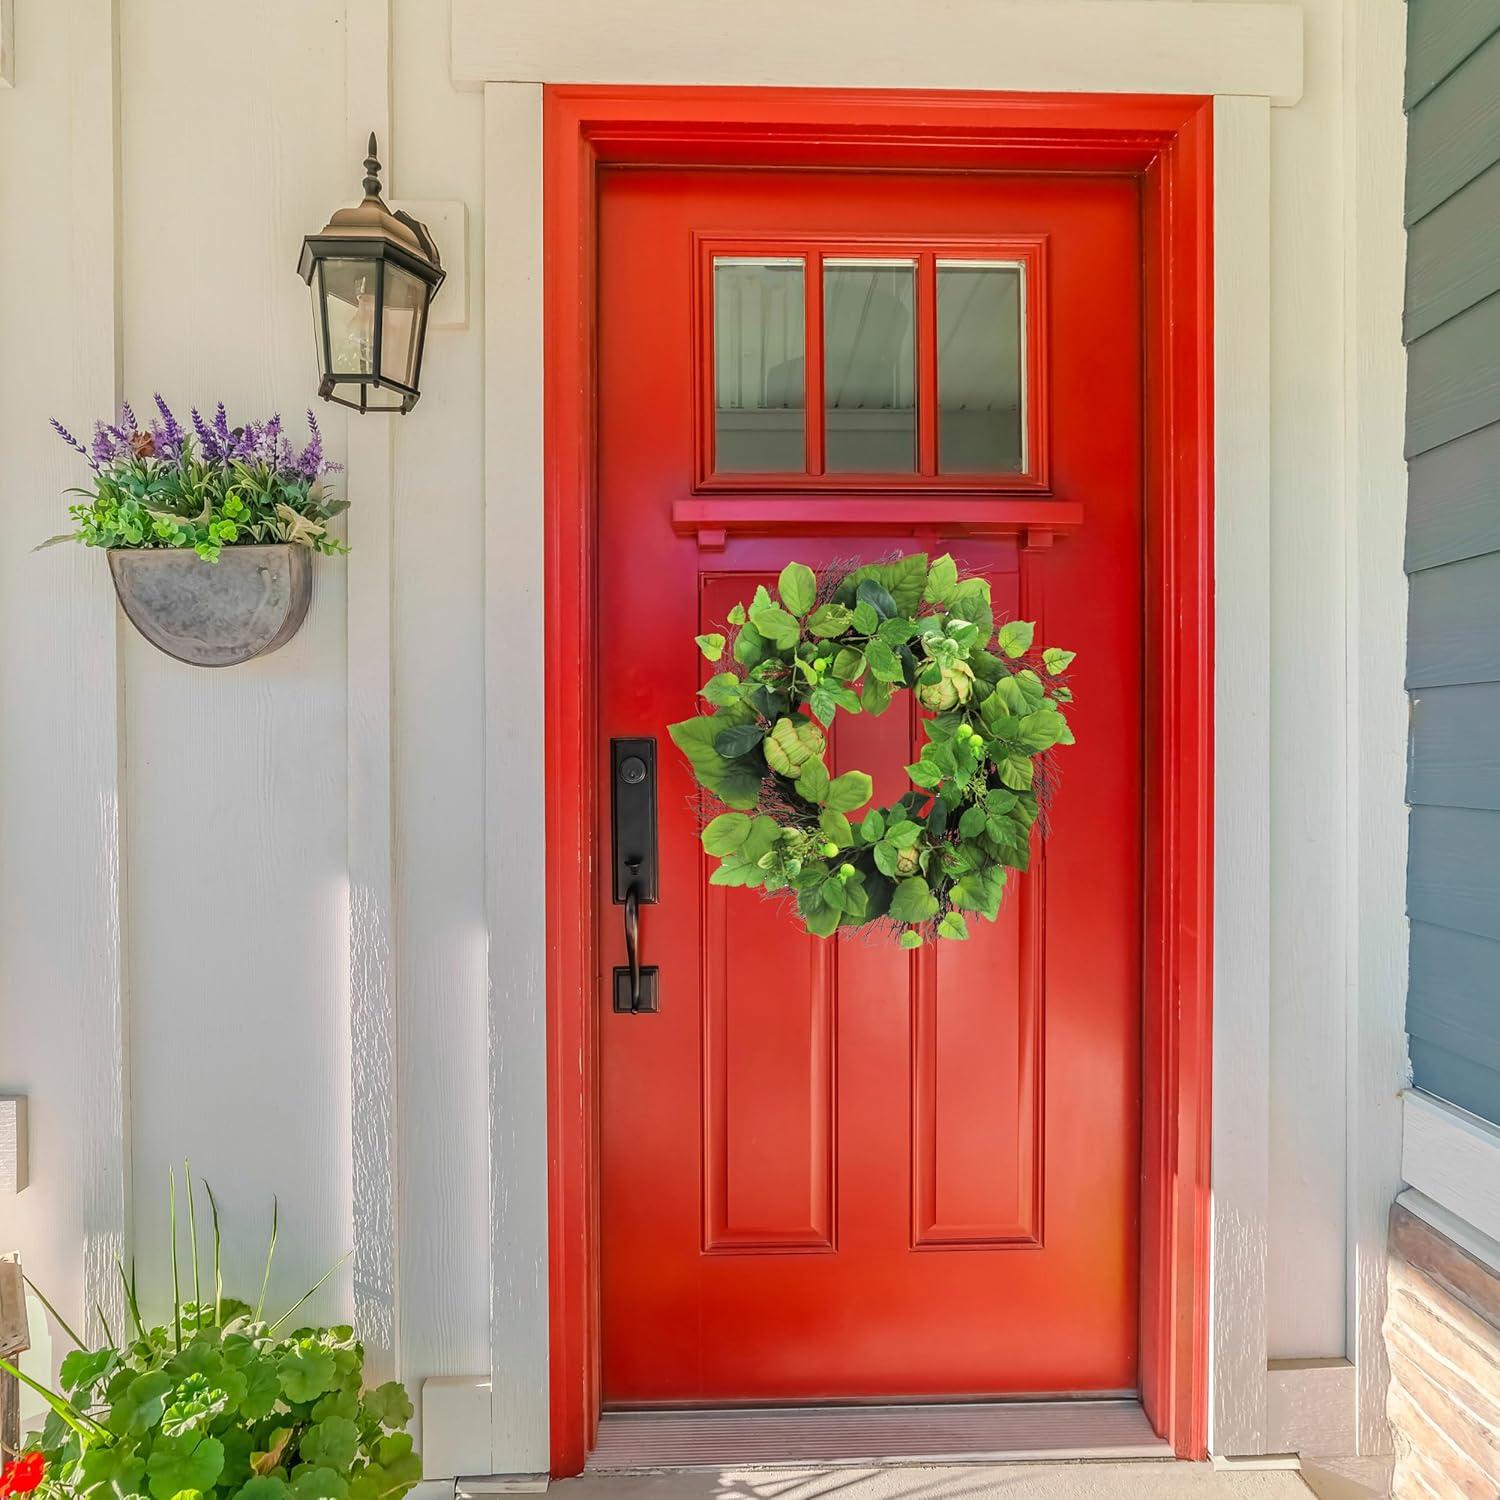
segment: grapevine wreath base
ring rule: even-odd
[[[1033,650],[1034,625],[1012,620],[995,629],[988,580],[960,574],[952,558],[911,554],[864,566],[840,564],[819,573],[795,561],[781,571],[776,596],[761,585],[749,605],[736,604],[728,614],[729,637],[715,633],[695,638],[705,658],[724,665],[700,690],[713,711],[670,726],[670,734],[690,763],[711,816],[701,834],[706,852],[719,860],[710,883],[786,894],[809,932],[825,938],[841,930],[883,928],[911,949],[931,938],[965,939],[969,912],[995,920],[1009,870],[1027,869],[1032,833],[1051,786],[1053,748],[1074,742],[1063,708],[1073,698],[1063,677],[1075,654],[1058,649]],[[839,711],[881,714],[907,689],[925,711],[921,755],[907,770],[915,788],[889,807],[869,807],[873,780],[862,770],[832,776],[824,760],[828,731]]]

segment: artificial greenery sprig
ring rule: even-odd
[[[929,938],[968,938],[967,912],[996,919],[1008,870],[1025,870],[1047,788],[1053,747],[1074,743],[1063,707],[1073,700],[1064,676],[1075,654],[1058,649],[1033,650],[1034,625],[1010,620],[996,630],[988,581],[960,575],[953,558],[911,554],[881,563],[816,572],[795,561],[781,571],[775,596],[765,587],[728,613],[729,639],[717,632],[695,637],[704,658],[724,665],[700,689],[713,711],[670,726],[669,732],[709,797],[726,808],[701,830],[705,850],[719,861],[710,883],[792,893],[807,931],[819,936],[884,922],[893,926],[903,947],[918,947]],[[839,711],[882,714],[902,689],[911,689],[924,711],[925,744],[907,773],[917,789],[853,822],[849,816],[870,802],[874,783],[863,770],[832,776],[826,763],[827,731]]]
[[[209,1288],[204,1288],[191,1181],[187,1176],[193,1296],[185,1301],[180,1289],[175,1183],[171,1194],[173,1303],[169,1322],[149,1327],[142,1316],[134,1276],[119,1266],[128,1322],[117,1337],[98,1309],[106,1342],[91,1348],[42,1300],[77,1347],[60,1362],[59,1391],[50,1390],[2,1359],[0,1365],[39,1393],[52,1411],[42,1431],[28,1438],[21,1454],[28,1491],[42,1500],[124,1500],[135,1495],[157,1500],[398,1500],[421,1479],[421,1464],[404,1429],[414,1412],[404,1387],[394,1381],[364,1390],[363,1349],[349,1326],[286,1328],[292,1317],[333,1270],[278,1317],[268,1318],[264,1302],[278,1233],[275,1210],[259,1300],[253,1305],[223,1295],[217,1203],[209,1191],[213,1230]]]
[[[328,522],[347,508],[348,502],[327,496],[321,480],[339,467],[326,459],[316,418],[308,411],[309,442],[298,450],[283,431],[280,417],[232,428],[222,402],[211,421],[192,411],[189,429],[183,426],[158,394],[158,418],[143,427],[127,402],[116,424],[98,423],[87,447],[53,418],[52,425],[65,442],[90,462],[92,483],[66,492],[83,497],[68,508],[77,529],[49,538],[41,547],[69,541],[105,548],[192,548],[205,561],[216,562],[224,545],[291,542],[331,556],[349,549],[328,531]]]

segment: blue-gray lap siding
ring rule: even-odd
[[[1411,586],[1407,680],[1412,705],[1408,789],[1411,812],[1408,905],[1412,923],[1408,1027],[1415,1082],[1420,1087],[1500,1124],[1500,0],[1408,0],[1407,293],[1409,502],[1406,561]]]

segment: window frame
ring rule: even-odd
[[[909,492],[958,495],[1050,494],[1050,472],[1047,370],[1047,235],[1039,234],[946,237],[731,234],[694,234],[693,279],[694,492],[710,494],[871,493]],[[827,472],[824,400],[824,262],[852,259],[914,261],[917,436],[914,472]],[[716,411],[714,323],[714,267],[720,259],[802,260],[804,268],[804,469],[800,472],[718,472],[715,467]],[[940,473],[937,350],[937,268],[942,261],[1019,266],[1022,278],[1022,431],[1025,469],[1007,473]]]

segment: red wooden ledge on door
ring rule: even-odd
[[[1005,168],[1139,173],[1146,245],[1147,638],[1157,649],[1146,707],[1146,842],[1140,1362],[1145,1410],[1182,1456],[1202,1456],[1206,1447],[1211,886],[1212,618],[1211,166],[1209,101],[1183,98],[823,93],[813,91],[548,88],[545,101],[547,610],[556,634],[557,699],[548,720],[548,986],[553,1472],[577,1473],[593,1440],[599,1408],[595,974],[599,967],[594,899],[596,719],[593,699],[595,551],[593,344],[595,171],[600,163]]]

